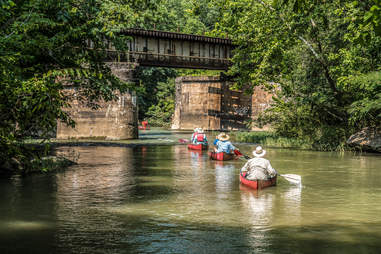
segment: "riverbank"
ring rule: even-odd
[[[282,148],[303,149],[317,151],[334,151],[338,152],[349,151],[357,151],[375,153],[381,153],[381,137],[380,130],[368,131],[370,130],[366,128],[360,132],[353,135],[344,143],[337,145],[326,142],[320,142],[320,143],[298,138],[289,138],[280,136],[272,132],[263,131],[263,132],[254,131],[250,132],[231,132],[230,134],[233,142],[244,143],[253,143],[260,144],[263,146],[278,148]]]
[[[16,158],[11,163],[3,165],[0,169],[0,175],[9,175],[18,174],[27,175],[35,173],[50,173],[59,171],[64,170],[70,166],[75,165],[76,161],[72,159],[66,158],[68,156],[62,156],[50,155],[48,156],[31,158],[29,162],[26,167],[20,163]]]
[[[153,128],[150,130],[143,130],[139,131],[139,139],[123,140],[110,140],[88,139],[70,139],[66,140],[56,139],[51,139],[47,141],[49,145],[53,147],[64,146],[101,146],[124,147],[151,146],[160,145],[173,145],[180,144],[178,140],[181,139],[189,139],[192,134],[192,131],[174,131],[161,128]],[[311,145],[302,140],[281,137],[271,132],[266,132],[256,131],[252,132],[232,131],[227,133],[229,134],[231,141],[235,144],[258,144],[265,146],[276,148],[312,149]],[[211,145],[215,138],[220,132],[218,131],[209,131],[205,133]],[[39,140],[29,140],[29,144],[35,144],[41,141]]]
[[[193,132],[192,130],[172,130],[154,127],[149,130],[139,130],[139,139],[123,140],[111,140],[89,139],[70,139],[66,140],[56,139],[51,139],[46,141],[51,147],[72,146],[96,146],[119,147],[134,147],[145,146],[168,145],[176,145],[181,144],[178,139],[185,139],[189,140]],[[256,145],[258,144],[264,147],[275,148],[280,148],[297,149],[317,151],[354,151],[354,148],[344,145],[337,147],[330,147],[324,144],[313,144],[312,141],[305,140],[298,138],[293,138],[281,137],[273,132],[265,131],[231,131],[226,133],[228,133],[233,144],[240,146],[240,144],[251,144]],[[211,146],[215,138],[220,132],[218,131],[207,131],[206,135]],[[34,139],[27,142],[32,145],[37,145],[42,141]]]
[[[190,130],[177,130],[175,131],[162,128],[154,127],[149,130],[139,130],[139,139],[123,140],[111,140],[89,139],[70,139],[66,140],[56,139],[51,139],[47,141],[49,145],[53,147],[66,146],[102,146],[125,147],[150,146],[161,145],[174,145],[179,144],[179,139],[189,139],[193,132]],[[336,150],[334,149],[325,149],[316,145],[314,145],[309,141],[296,138],[290,138],[282,137],[272,132],[266,131],[227,131],[230,137],[230,140],[235,144],[259,144],[265,147],[278,148],[284,148],[310,150]],[[215,138],[221,131],[206,131],[206,133],[209,143],[212,144]],[[29,140],[29,144],[35,144],[41,141],[39,140]],[[348,146],[348,149],[335,149],[338,150],[350,150]]]
[[[289,148],[300,149],[315,150],[312,144],[305,140],[294,138],[288,138],[279,136],[272,132],[264,131],[259,131],[243,132],[239,131],[237,132],[233,132],[229,133],[231,136],[233,142],[242,143],[249,143],[260,144],[263,146],[278,148]]]

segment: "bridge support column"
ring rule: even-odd
[[[262,111],[270,105],[272,95],[259,88],[256,88],[253,95],[247,95],[240,91],[233,91],[229,89],[230,83],[217,76],[202,76],[200,77],[190,76],[180,77],[176,79],[176,88],[175,111],[173,120],[172,129],[193,129],[197,127],[201,127],[205,130],[249,130],[248,122],[255,120]]]
[[[94,110],[86,106],[84,102],[74,99],[71,103],[71,108],[66,110],[76,123],[76,127],[72,128],[61,122],[57,122],[57,139],[98,139],[113,140],[134,139],[138,138],[138,114],[137,99],[134,92],[127,92],[129,93],[121,94],[117,93],[118,99],[110,102],[99,102],[100,108],[96,110]],[[111,68],[114,74],[124,81],[130,81],[132,76],[130,65],[124,64],[111,64]],[[75,88],[68,87],[65,92],[72,94],[75,99]]]

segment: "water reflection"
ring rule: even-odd
[[[240,185],[241,197],[242,206],[244,207],[245,220],[247,224],[252,225],[256,229],[260,229],[264,228],[270,224],[273,220],[273,212],[274,201],[276,197],[275,193],[267,190],[255,190],[242,185]]]
[[[111,206],[119,204],[134,197],[133,187],[136,185],[134,176],[135,172],[133,150],[124,148],[112,147],[81,147],[76,149],[80,154],[78,165],[73,166],[71,169],[62,174],[57,174],[56,179],[57,188],[56,193],[56,216],[58,232],[57,237],[57,252],[65,252],[69,242],[72,246],[71,249],[73,253],[86,253],[93,252],[99,246],[110,246],[114,243],[121,240],[120,236],[117,232],[120,230],[121,222],[110,217],[105,217],[104,210]],[[65,153],[65,147],[60,150]]]
[[[192,167],[193,168],[197,169],[198,168],[203,168],[205,160],[204,161],[203,155],[203,151],[195,150],[189,150],[190,160]]]
[[[280,197],[282,199],[284,206],[284,211],[286,215],[287,213],[287,224],[290,225],[300,225],[301,221],[301,200],[302,188],[301,186],[296,186],[292,185],[284,191]],[[278,223],[282,223],[279,220]]]
[[[217,198],[226,198],[228,194],[232,191],[233,191],[233,184],[237,179],[237,175],[235,171],[235,165],[220,161],[215,161],[215,172],[216,190]]]
[[[131,189],[135,183],[133,162],[133,150],[115,147],[96,147],[91,149],[87,148],[77,148],[80,155],[77,166],[72,167],[72,169],[63,174],[58,174],[56,179],[57,183],[57,190],[56,195],[60,205],[65,208],[69,203],[71,206],[87,204],[89,206],[98,206],[100,200],[105,203],[114,203],[124,198],[129,189]]]

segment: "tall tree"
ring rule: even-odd
[[[8,0],[1,1],[0,10],[0,154],[0,167],[14,165],[26,168],[35,154],[24,144],[24,140],[34,133],[39,133],[43,138],[55,128],[57,119],[71,125],[75,124],[61,108],[68,106],[69,97],[62,92],[64,85],[69,84],[76,87],[78,95],[87,99],[90,105],[95,106],[98,99],[110,100],[114,98],[114,89],[123,91],[128,87],[111,74],[110,70],[103,62],[104,56],[105,40],[115,40],[114,32],[119,27],[110,27],[107,20],[114,20],[112,1],[84,0],[41,0],[19,1]],[[124,14],[125,26],[129,20],[133,20],[132,9],[126,6]],[[89,48],[89,39],[92,43],[92,49]]]
[[[269,110],[265,120],[269,121],[281,135],[302,137],[308,139],[322,149],[334,149],[341,146],[348,136],[365,125],[374,126],[380,123],[380,88],[379,75],[374,73],[380,70],[381,63],[380,38],[376,32],[376,26],[366,25],[365,18],[374,5],[369,1],[344,1],[336,0],[319,2],[304,0],[297,1],[247,0],[232,1],[228,0],[220,0],[220,4],[224,14],[216,30],[216,34],[231,34],[237,46],[234,58],[234,65],[230,72],[239,75],[238,81],[255,85],[265,84],[269,89],[279,88],[273,107]],[[367,34],[366,43],[360,43],[358,39],[363,34]],[[359,110],[366,105],[367,110]]]

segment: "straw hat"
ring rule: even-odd
[[[221,133],[217,136],[218,140],[225,141],[229,140],[230,139],[229,135],[228,135],[225,133]]]
[[[251,153],[256,157],[263,157],[266,153],[266,151],[261,148],[263,147],[259,146]]]

